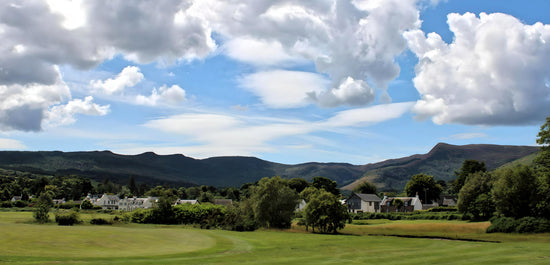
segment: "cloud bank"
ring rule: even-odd
[[[409,31],[404,35],[411,49],[419,57],[414,84],[422,98],[416,104],[413,110],[419,119],[431,118],[436,124],[455,123],[474,125],[517,125],[538,122],[548,115],[550,108],[550,26],[539,23],[528,25],[509,15],[497,13],[493,14],[481,13],[479,17],[471,13],[461,14],[448,14],[449,29],[456,35],[451,44],[445,43],[437,33],[431,33],[426,36],[421,30]]]

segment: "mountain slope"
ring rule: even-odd
[[[404,158],[387,160],[379,163],[366,165],[366,169],[364,175],[358,180],[344,187],[346,189],[351,189],[363,181],[368,180],[376,183],[378,187],[389,190],[393,189],[398,190],[402,190],[412,175],[423,173],[435,176],[435,178],[447,181],[455,178],[454,172],[460,169],[464,160],[471,159],[485,162],[487,169],[492,170],[497,168],[505,164],[538,152],[538,148],[530,146],[509,146],[480,144],[459,146],[442,143],[438,143],[428,154],[408,156]]]
[[[126,184],[130,176],[134,176],[137,182],[155,185],[162,184],[185,185],[239,186],[245,183],[254,182],[262,178],[278,175],[286,178],[301,177],[310,180],[316,176],[323,176],[335,180],[340,185],[351,184],[345,187],[350,189],[362,179],[373,180],[380,188],[401,190],[413,174],[424,173],[433,175],[438,179],[449,180],[454,178],[454,171],[459,169],[465,159],[484,161],[489,170],[537,152],[538,148],[521,146],[477,145],[456,146],[442,143],[435,146],[429,153],[364,165],[354,165],[343,163],[307,163],[295,165],[278,164],[253,157],[217,157],[199,160],[181,155],[157,155],[150,152],[137,155],[121,155],[106,151],[82,152],[34,152],[4,151],[0,152],[0,168],[22,171],[40,174],[61,175],[73,174],[88,177],[97,181],[102,181],[107,177],[115,183]]]

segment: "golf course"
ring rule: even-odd
[[[338,235],[314,234],[296,226],[287,230],[260,230],[253,232],[236,232],[220,230],[202,230],[191,226],[173,225],[118,224],[102,226],[88,224],[91,218],[109,218],[109,214],[93,213],[81,213],[82,224],[71,226],[59,226],[53,222],[41,225],[33,222],[32,212],[0,211],[0,264],[340,264],[344,263],[361,264],[550,264],[550,234],[485,234],[488,222],[479,223],[460,221],[420,220],[414,221],[367,220],[347,225]]]

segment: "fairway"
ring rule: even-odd
[[[42,225],[24,223],[25,218],[31,220],[31,213],[0,212],[0,264],[210,264],[340,264],[344,263],[363,264],[550,264],[549,243],[550,235],[516,235],[518,240],[514,240],[514,235],[490,235],[490,239],[499,238],[503,243],[471,242],[415,238],[404,238],[389,236],[372,236],[362,235],[374,231],[379,233],[393,227],[398,231],[415,230],[414,226],[420,226],[426,231],[430,226],[436,229],[443,229],[442,233],[448,233],[451,226],[457,226],[456,233],[475,234],[478,225],[461,222],[434,222],[425,224],[418,221],[410,222],[384,223],[372,225],[348,225],[344,232],[349,235],[327,235],[304,233],[298,229],[287,231],[236,232],[217,230],[202,230],[179,226],[164,226],[128,224],[117,226],[103,226],[81,225],[70,227],[63,227],[52,224]],[[485,234],[478,234],[482,239]],[[438,231],[431,231],[432,235]]]

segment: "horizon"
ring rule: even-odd
[[[104,150],[119,154],[134,155],[150,152],[161,155],[178,154],[198,159],[226,156],[256,157],[263,160],[292,165],[311,162],[361,165],[426,153],[441,142],[453,145],[479,144],[537,146],[535,138],[550,111],[550,16],[550,0],[532,0],[527,6],[523,1],[425,0],[266,1],[244,0],[238,5],[228,1],[204,0],[145,2],[113,1],[108,7],[96,1],[45,0],[0,3],[0,49],[4,55],[0,60],[0,150],[84,152]]]
[[[418,153],[407,155],[402,157],[398,157],[390,158],[379,161],[371,162],[363,164],[356,164],[350,163],[343,161],[331,161],[327,162],[309,161],[298,163],[291,164],[275,161],[263,159],[255,156],[241,156],[237,155],[221,156],[216,156],[204,158],[197,158],[180,153],[166,154],[158,154],[152,151],[147,151],[142,153],[136,154],[123,154],[117,153],[111,150],[103,150],[71,151],[49,150],[0,150],[0,152],[11,152],[9,151],[18,152],[60,152],[67,153],[90,152],[90,153],[97,152],[109,152],[116,155],[133,156],[137,156],[146,154],[151,153],[157,156],[168,156],[181,155],[181,156],[197,160],[208,160],[206,159],[225,157],[231,158],[235,157],[254,158],[269,162],[281,164],[286,165],[296,165],[312,163],[331,164],[331,163],[338,164],[350,164],[354,166],[362,166],[370,164],[375,164],[384,162],[390,160],[400,159],[418,155],[426,155],[431,151],[437,146],[442,144],[445,145],[457,146],[459,147],[477,145],[475,146],[486,145],[493,145],[495,144],[475,144],[455,145],[443,142],[439,142],[431,148],[431,149],[424,153]],[[535,147],[539,148],[540,145],[494,145],[496,146],[508,146],[531,147]]]

